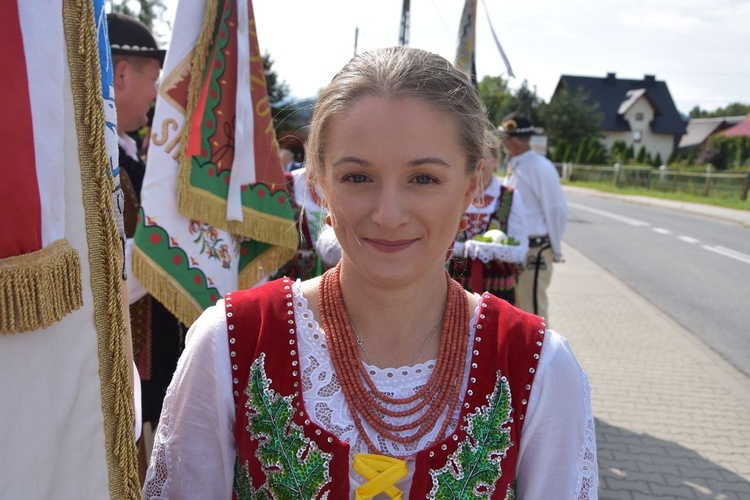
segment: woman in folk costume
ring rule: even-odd
[[[449,264],[449,271],[452,277],[462,284],[466,289],[476,293],[488,292],[507,301],[511,304],[515,304],[515,286],[516,264],[522,263],[528,250],[528,234],[526,228],[523,202],[513,189],[502,186],[500,181],[494,174],[494,169],[499,161],[499,143],[497,138],[489,129],[485,134],[485,141],[483,157],[484,162],[481,171],[482,187],[466,211],[452,252],[453,256]]]
[[[318,98],[309,133],[307,167],[320,185],[343,254],[340,263],[320,277],[303,282],[283,278],[252,289],[231,293],[203,314],[189,330],[187,345],[167,395],[144,488],[144,498],[413,498],[597,498],[596,445],[587,378],[564,338],[546,328],[541,319],[516,309],[492,295],[467,292],[445,272],[445,259],[460,221],[478,189],[486,117],[479,96],[468,77],[440,56],[405,46],[358,54],[338,73]]]

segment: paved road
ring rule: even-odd
[[[689,211],[634,203],[585,191],[566,189],[570,213],[565,235],[565,241],[624,282],[704,341],[745,374],[750,375],[750,308],[750,228],[735,222],[697,214]]]
[[[599,499],[604,500],[749,500],[750,493],[750,379],[734,368],[693,335],[616,277],[572,247],[564,243],[566,263],[556,266],[550,290],[550,324],[568,338],[591,383],[592,408],[596,424],[599,471]],[[559,498],[570,498],[561,493]]]
[[[565,242],[566,263],[557,267],[550,291],[551,305],[551,325],[567,336],[591,381],[593,410],[596,421],[600,477],[599,499],[714,499],[750,499],[750,379],[640,293]],[[731,222],[750,229],[750,213],[639,197],[626,197],[630,203],[665,208]],[[584,193],[598,198],[622,199],[618,196],[566,187],[566,197]]]

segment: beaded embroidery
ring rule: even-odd
[[[246,429],[258,443],[257,456],[267,480],[258,490],[254,490],[250,476],[248,463],[236,464],[234,490],[239,499],[262,498],[317,498],[321,491],[330,481],[329,464],[333,455],[321,451],[315,442],[306,437],[302,428],[293,422],[294,411],[293,396],[281,396],[270,388],[271,382],[266,375],[265,366],[265,354],[261,353],[251,366],[249,381],[244,393],[249,397],[246,404],[249,425]]]
[[[495,387],[492,394],[487,397],[488,403],[465,417],[466,425],[462,427],[467,436],[458,446],[455,452],[449,455],[447,463],[439,470],[430,469],[433,486],[428,497],[439,499],[468,498],[488,498],[492,496],[497,482],[502,475],[501,463],[507,452],[513,445],[510,435],[510,427],[512,410],[510,389],[506,378],[498,371]],[[506,499],[512,497],[506,491]]]

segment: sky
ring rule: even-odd
[[[679,111],[686,114],[695,106],[711,111],[734,102],[750,104],[750,0],[478,0],[476,64],[479,79],[486,75],[508,77],[504,64],[492,38],[487,13],[516,77],[509,79],[509,86],[516,90],[525,79],[543,101],[549,101],[561,75],[602,76],[613,71],[618,78],[641,79],[646,73],[666,82]],[[314,97],[355,53],[355,29],[358,29],[357,52],[398,44],[403,0],[255,0],[253,4],[261,52],[270,54],[275,72],[289,87],[291,96],[298,98]],[[464,0],[412,0],[409,46],[436,52],[451,61],[455,58],[459,22]],[[167,0],[166,20],[174,17],[176,0]]]

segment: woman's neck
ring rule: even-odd
[[[441,267],[405,285],[389,287],[377,284],[365,279],[354,269],[344,263],[342,267],[340,279],[342,292],[348,315],[358,335],[364,344],[373,363],[382,367],[390,366],[396,367],[408,364],[412,357],[428,339],[416,362],[436,358],[442,325],[440,320],[446,307],[447,291],[446,271]],[[432,328],[436,325],[437,330],[431,336]]]

